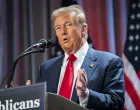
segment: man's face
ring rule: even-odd
[[[64,14],[64,15],[57,17],[54,22],[54,28],[60,44],[63,50],[68,54],[73,53],[73,54],[77,52],[84,43],[85,41],[85,39],[82,33],[83,31],[82,27],[78,26],[75,22],[74,17],[70,17],[68,14]]]

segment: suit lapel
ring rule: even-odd
[[[60,58],[55,61],[53,67],[49,69],[51,71],[47,73],[51,73],[47,75],[49,75],[48,78],[49,78],[48,81],[49,81],[48,84],[49,82],[48,87],[49,92],[57,93],[57,89],[59,81],[60,71],[61,71],[61,67],[63,60],[64,56],[61,56]],[[53,81],[52,79],[53,77]]]
[[[88,79],[88,81],[94,72],[97,66],[96,62],[97,58],[95,52],[96,51],[91,48],[89,48],[84,60],[82,65],[81,68],[82,69],[84,69],[86,71]],[[76,88],[74,87],[72,99],[72,101],[77,102],[78,102],[78,98],[79,99],[76,92]]]

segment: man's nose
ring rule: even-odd
[[[65,26],[63,26],[61,30],[61,35],[66,35],[67,34],[67,30]]]

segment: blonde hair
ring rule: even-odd
[[[52,16],[52,21],[54,24],[55,19],[60,16],[64,14],[68,14],[76,18],[74,19],[76,24],[81,26],[86,25],[87,25],[86,20],[85,13],[83,9],[78,5],[73,5],[66,7],[62,7],[58,9],[53,11]],[[85,35],[86,37],[87,39],[87,34]]]

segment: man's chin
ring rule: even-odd
[[[67,44],[63,45],[64,50],[65,49],[69,49],[67,50],[72,49],[72,45]]]
[[[69,46],[65,46],[63,49],[66,53],[70,53],[73,49],[73,48]]]

